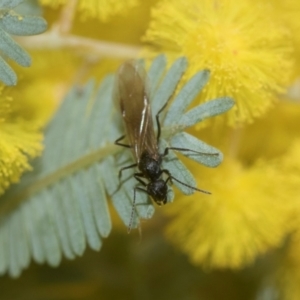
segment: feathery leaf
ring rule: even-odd
[[[0,21],[0,24],[3,30],[10,34],[23,36],[32,35],[38,34],[45,31],[47,27],[47,23],[46,22],[43,18],[39,17],[31,16],[24,16],[20,17],[19,15],[5,14]]]
[[[0,5],[0,9],[3,10],[9,10],[15,7],[20,4],[20,3],[24,1],[22,0],[1,0]]]
[[[208,70],[203,70],[203,71],[196,73],[186,84],[180,91],[169,108],[164,122],[165,125],[171,125],[175,120],[179,120],[182,116],[182,115],[189,105],[199,93],[204,86],[207,82],[209,78],[209,74],[210,74]]]
[[[29,54],[20,47],[4,30],[0,22],[0,51],[5,54],[8,58],[12,59],[20,65],[26,67],[30,66],[31,62],[31,60]]]
[[[231,98],[227,97],[223,97],[218,99],[212,100],[196,107],[181,116],[181,117],[177,122],[178,126],[183,126],[181,127],[186,128],[194,125],[208,118],[218,115],[227,111],[233,107],[234,106],[234,102]]]
[[[166,74],[161,85],[160,85],[156,91],[153,96],[152,106],[152,110],[155,112],[159,112],[158,111],[162,106],[173,94],[181,78],[187,67],[187,60],[185,57],[181,57],[175,61]],[[163,63],[160,68],[164,67]]]
[[[107,76],[95,93],[95,82],[91,81],[81,88],[73,87],[64,100],[45,133],[45,149],[43,155],[33,162],[33,171],[25,174],[19,184],[12,186],[0,199],[0,275],[8,271],[11,276],[16,277],[28,266],[31,258],[40,263],[46,262],[52,266],[58,266],[63,256],[69,259],[82,255],[87,245],[94,250],[100,250],[104,238],[108,236],[111,230],[111,221],[107,201],[107,194],[111,197],[113,205],[127,227],[132,213],[133,191],[137,183],[130,170],[126,171],[120,183],[118,177],[118,171],[123,166],[132,163],[131,151],[114,145],[114,141],[123,134],[121,117],[112,100],[114,76]],[[178,120],[172,120],[169,113],[167,125],[162,121],[162,132],[169,132],[160,141],[160,150],[162,154],[166,147],[189,147],[193,150],[203,152],[199,154],[181,152],[186,156],[209,167],[214,167],[222,161],[222,155],[220,151],[185,133],[177,125]],[[150,88],[153,80],[158,91],[152,93],[158,108],[154,109],[154,114],[173,94],[187,64],[186,59],[180,58],[175,62],[159,85],[153,73],[164,74],[165,58],[161,56],[155,60],[150,68]],[[180,92],[171,105],[174,116],[183,113],[191,100],[191,95],[196,96],[196,85],[202,83],[207,71],[196,73],[194,79],[183,87],[184,92]],[[176,155],[176,151],[170,150],[163,162],[163,168],[167,169],[177,179],[191,186],[195,186],[196,182],[193,176]],[[146,192],[137,191],[135,211],[132,222],[132,228],[139,226],[139,218],[150,219],[154,212],[154,208]],[[226,98],[213,101],[200,106],[201,117],[215,115],[231,107],[232,102]],[[192,194],[194,190],[174,180],[174,184],[185,194]],[[174,194],[170,187],[167,202],[173,202]],[[185,101],[181,98],[185,95],[189,98]],[[182,117],[181,124],[186,125]],[[210,110],[205,113],[204,107]],[[196,111],[197,107],[190,111]]]
[[[26,67],[30,66],[31,62],[29,54],[10,37],[10,34],[15,35],[33,35],[41,33],[45,31],[47,27],[46,21],[42,17],[28,16],[22,16],[11,9],[18,5],[23,1],[17,0],[5,0],[0,2],[0,80],[7,85],[16,85],[17,81],[17,77],[15,73],[11,68],[4,60],[6,58],[10,58],[22,66]]]
[[[184,132],[175,135],[171,140],[172,147],[182,148],[186,148],[191,149],[198,152],[198,153],[186,151],[180,152],[189,158],[194,160],[208,167],[214,167],[218,166],[221,162],[223,158],[222,153],[217,149],[190,135]]]
[[[17,81],[17,77],[15,73],[5,61],[0,57],[0,80],[6,84],[6,85],[10,86],[15,85]]]

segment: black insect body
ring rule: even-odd
[[[174,180],[194,190],[205,193],[210,194],[209,192],[191,186],[173,177],[167,169],[161,169],[162,159],[168,154],[169,150],[186,151],[204,154],[190,149],[169,147],[164,150],[164,153],[160,154],[158,147],[161,131],[159,119],[159,114],[167,107],[168,100],[156,114],[157,132],[157,137],[155,135],[149,99],[147,89],[145,72],[137,63],[131,62],[126,62],[118,70],[115,87],[115,99],[119,104],[124,122],[129,145],[119,142],[126,137],[125,135],[116,140],[115,144],[132,149],[136,163],[122,168],[119,173],[119,177],[121,177],[123,170],[136,167],[140,170],[133,175],[144,188],[140,186],[135,186],[131,217],[128,230],[130,231],[135,208],[136,190],[145,192],[159,205],[167,204],[168,183]],[[163,174],[167,176],[163,180]]]
[[[168,171],[164,170],[161,170],[162,156],[160,155],[156,158],[151,157],[147,151],[145,150],[142,154],[138,165],[138,169],[142,172],[139,175],[146,178],[150,182],[146,185],[147,189],[147,192],[153,199],[158,205],[162,205],[166,204],[167,200],[167,191],[168,193],[167,181],[164,181],[161,177],[162,173]]]

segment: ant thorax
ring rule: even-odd
[[[138,166],[139,170],[143,173],[146,178],[151,181],[155,181],[160,177],[162,173],[161,168],[161,160],[162,162],[161,156],[158,156],[158,160],[151,155],[145,150],[142,154],[139,161]]]

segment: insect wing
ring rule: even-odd
[[[119,103],[126,130],[127,136],[137,161],[138,163],[142,153],[146,150],[153,157],[158,155],[156,138],[155,136],[150,105],[146,84],[146,75],[144,70],[137,63],[131,62],[126,62],[119,69],[116,81],[115,94],[116,99]]]

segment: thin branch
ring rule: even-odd
[[[96,54],[100,55],[103,57],[126,58],[126,59],[131,58],[137,57],[138,53],[140,52],[140,48],[136,46],[132,46],[116,43],[102,41],[78,36],[74,35],[62,35],[58,26],[54,26],[51,30],[41,35],[26,37],[20,37],[16,38],[18,42],[28,49],[52,49],[69,48],[73,48],[77,50],[83,50]]]

